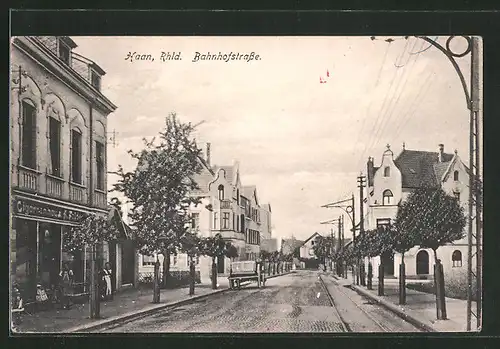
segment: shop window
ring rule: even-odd
[[[37,145],[36,138],[37,133],[36,124],[36,107],[29,102],[25,100],[22,104],[22,157],[21,162],[23,166],[34,169],[36,168],[36,149]]]
[[[82,184],[82,156],[83,158],[82,149],[82,134],[76,129],[71,130],[71,143],[72,147],[71,152],[71,180],[75,183]]]
[[[452,254],[452,266],[455,267],[462,267],[462,254],[460,250],[455,250]]]
[[[393,205],[393,195],[391,191],[389,190],[385,190],[383,193],[383,205]]]
[[[105,174],[105,150],[104,146],[105,145],[100,142],[96,141],[96,155],[97,175],[97,179],[96,188],[100,190],[104,190]]]

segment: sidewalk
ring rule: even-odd
[[[94,325],[103,324],[107,322],[125,317],[131,316],[144,311],[155,310],[159,308],[166,307],[175,303],[226,291],[229,286],[227,277],[218,277],[218,282],[219,286],[217,290],[212,290],[211,285],[207,282],[195,285],[195,296],[189,296],[189,286],[173,289],[162,289],[160,293],[160,304],[152,304],[153,292],[152,288],[133,288],[117,293],[112,301],[100,302],[100,309],[101,319],[89,319],[89,303],[81,304],[75,304],[68,310],[62,310],[56,309],[38,312],[31,315],[25,314],[21,315],[21,322],[17,327],[17,332],[22,333],[38,333],[42,332],[49,333],[64,333],[85,330]]]
[[[383,306],[403,317],[407,316],[419,322],[420,327],[425,327],[437,332],[466,332],[467,301],[453,298],[446,298],[447,320],[436,320],[436,302],[435,295],[421,292],[406,288],[406,305],[399,305],[399,279],[384,279],[384,296],[378,296],[378,279],[373,278],[373,289],[369,290],[364,286],[357,286],[353,284],[352,275],[348,275],[347,279],[340,278],[336,276],[332,276],[342,285],[350,285],[355,291],[376,301]],[[471,306],[475,309],[476,305],[474,301]],[[472,323],[472,328],[476,328],[475,323]],[[407,284],[412,282],[414,280],[407,280]]]

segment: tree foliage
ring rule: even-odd
[[[334,258],[335,251],[336,247],[336,242],[335,238],[329,237],[317,236],[313,248],[314,253],[318,260],[324,261],[326,257],[327,258]]]
[[[126,172],[120,164],[116,174],[120,177],[113,190],[123,193],[132,204],[132,209],[128,216],[136,230],[137,237],[141,245],[140,253],[149,254],[159,253],[164,254],[184,249],[182,243],[190,240],[182,239],[185,235],[190,234],[189,224],[190,218],[188,212],[190,205],[199,203],[199,199],[188,194],[199,188],[193,178],[202,168],[199,159],[202,151],[191,136],[194,128],[190,123],[183,123],[177,119],[175,113],[171,113],[165,120],[165,128],[159,134],[159,141],[144,139],[144,149],[138,152],[129,151],[130,156],[138,162],[134,171]]]
[[[84,246],[95,246],[100,243],[113,241],[117,239],[119,232],[115,224],[104,217],[93,214],[87,214],[82,220],[79,226],[71,227],[67,233],[63,234],[63,250],[68,253],[73,254],[84,250]]]
[[[213,258],[214,259],[218,257],[224,256],[226,255],[231,244],[224,241],[221,234],[218,233],[212,237],[206,237],[201,240],[202,245],[202,249],[201,247],[202,254]]]
[[[411,193],[403,205],[399,208],[396,220],[396,230],[401,231],[400,235],[406,235],[406,244],[418,245],[423,248],[431,248],[435,252],[437,248],[451,242],[461,239],[465,236],[464,229],[466,222],[466,217],[463,209],[460,205],[457,199],[447,194],[441,189],[420,188]]]

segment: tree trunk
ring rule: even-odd
[[[406,304],[406,300],[405,277],[406,279],[405,270],[404,254],[403,252],[400,265],[399,274],[399,304],[404,305],[402,304]]]
[[[372,290],[372,276],[373,278],[372,263],[370,258],[368,261],[368,267],[367,284],[367,289]]]
[[[443,267],[440,261],[437,257],[437,250],[433,249],[435,259],[434,272],[434,280],[436,300],[436,315],[438,320],[442,320],[447,319],[445,296],[444,278]]]
[[[160,280],[159,271],[160,267],[158,259],[155,263],[154,268],[153,288],[153,303],[159,303],[160,301]]]
[[[195,271],[194,256],[189,256],[189,262],[190,280],[189,291],[189,295],[194,295],[195,291]]]
[[[162,253],[164,257],[163,264],[163,265],[161,288],[165,289],[166,288],[167,288],[169,276],[171,275],[169,274],[170,268],[170,250],[166,250]]]
[[[216,256],[212,257],[211,274],[212,289],[217,289],[217,271],[216,260]]]
[[[381,260],[378,269],[378,296],[383,296],[384,294],[384,272],[385,274],[383,262]]]

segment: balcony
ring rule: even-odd
[[[107,200],[107,196],[106,192],[98,189],[95,189],[94,193],[93,204],[96,207],[102,208],[106,208],[107,207],[107,203],[106,198]]]
[[[221,209],[231,209],[231,201],[229,200],[222,200],[221,203]]]
[[[49,196],[57,198],[62,198],[63,195],[64,179],[48,174],[46,176],[46,194]]]
[[[85,186],[76,183],[70,182],[70,201],[81,204],[86,204],[87,202],[87,190]]]
[[[37,170],[22,166],[18,166],[18,186],[23,189],[34,192],[39,192],[39,182],[40,184],[39,177],[41,173]]]

